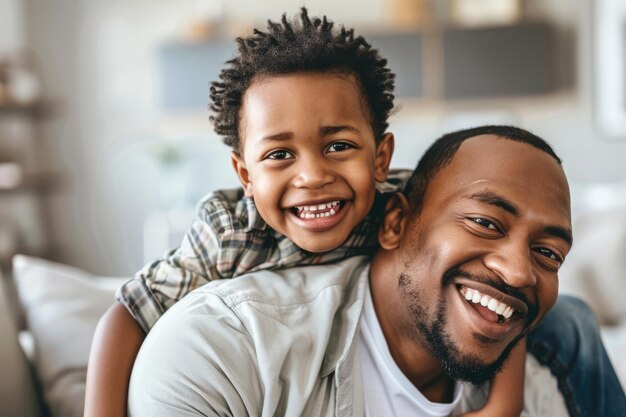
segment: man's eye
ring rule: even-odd
[[[535,249],[535,251],[548,258],[556,261],[560,263],[564,262],[563,261],[563,258],[551,250],[543,247],[540,247]]]
[[[265,158],[267,159],[282,160],[288,159],[292,159],[295,157],[291,153],[285,150],[277,150],[271,152],[267,154]]]
[[[346,142],[333,142],[328,148],[328,152],[339,152],[347,150],[351,148],[354,148],[354,146]]]
[[[494,223],[484,218],[476,217],[478,218],[471,218],[471,220],[483,227],[494,230],[498,230],[498,229]]]

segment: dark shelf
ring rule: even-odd
[[[4,187],[0,186],[0,195],[34,192],[43,193],[61,188],[63,184],[63,180],[60,175],[51,173],[40,173],[33,175],[29,175],[18,184],[12,187]]]
[[[11,102],[0,103],[0,116],[9,115],[21,115],[23,116],[40,118],[52,114],[55,105],[50,101],[40,101],[30,104],[22,104]]]
[[[443,31],[444,75],[445,98],[453,99],[462,98],[478,98],[548,94],[555,90],[554,30],[550,24],[539,22],[529,22],[508,26],[467,29],[453,28]]]
[[[390,32],[367,35],[367,39],[388,61],[389,68],[396,74],[395,93],[398,98],[418,98],[448,100],[533,96],[553,94],[558,89],[556,72],[563,64],[557,49],[557,32],[551,23],[539,21],[522,21],[511,25],[474,28],[443,26],[436,31],[431,30],[403,32]],[[180,42],[171,42],[161,47],[159,54],[163,95],[162,102],[164,108],[171,111],[181,111],[206,108],[210,81],[216,80],[225,62],[235,55],[235,42],[218,39],[198,43]]]

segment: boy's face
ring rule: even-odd
[[[393,148],[393,137],[388,133],[377,146],[355,78],[351,76],[326,73],[298,73],[282,76],[272,76],[256,80],[246,91],[240,116],[241,155],[233,154],[233,163],[247,195],[254,198],[257,209],[267,224],[296,243],[300,248],[312,252],[323,252],[335,249],[343,243],[355,227],[369,212],[375,196],[375,181],[385,181]]]

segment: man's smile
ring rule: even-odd
[[[497,321],[502,322],[510,318],[516,310],[510,306],[503,302],[499,302],[494,298],[489,297],[488,295],[482,294],[477,290],[465,287],[461,287],[459,290],[466,300],[474,304],[481,315],[490,321],[492,319],[491,315],[484,314],[479,306],[485,307],[486,308],[497,315]]]
[[[477,281],[463,277],[454,280],[453,288],[459,296],[455,297],[460,305],[463,316],[468,322],[469,327],[477,334],[491,341],[502,340],[513,335],[516,329],[520,332],[524,330],[524,326],[529,322],[529,307],[526,302],[521,299],[505,293],[486,283]]]

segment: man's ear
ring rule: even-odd
[[[375,182],[384,182],[387,178],[390,163],[393,153],[395,144],[394,143],[394,137],[392,133],[386,133],[381,140],[381,141],[377,146],[375,160]]]
[[[387,250],[397,249],[400,245],[404,231],[408,221],[410,208],[406,197],[401,193],[396,193],[390,197],[385,207],[385,213],[383,221],[378,232],[378,237],[381,247]]]
[[[233,151],[231,154],[231,162],[235,170],[244,190],[246,197],[253,197],[252,189],[253,191],[252,182],[250,176],[243,159],[238,153]]]

